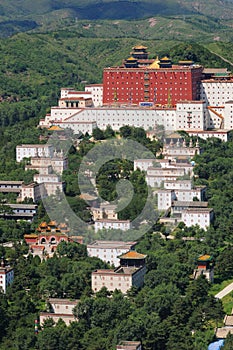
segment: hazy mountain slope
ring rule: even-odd
[[[218,18],[233,18],[233,5],[232,1],[226,0],[199,0],[195,1],[189,0],[141,0],[139,1],[131,0],[116,1],[102,0],[39,0],[35,1],[27,0],[0,0],[0,15],[8,18],[25,17],[35,18],[35,16],[44,14],[58,10],[65,10],[69,9],[73,11],[74,16],[85,19],[123,19],[142,18],[157,15],[170,15],[181,14],[200,13]]]
[[[27,31],[36,28],[41,31],[54,30],[58,30],[62,27],[69,26],[75,21],[86,20],[90,21],[97,20],[138,20],[155,17],[174,17],[175,21],[179,17],[177,23],[179,28],[171,28],[175,32],[180,32],[182,38],[186,34],[193,36],[192,32],[198,30],[198,21],[200,25],[200,31],[206,31],[208,38],[212,31],[215,32],[216,26],[225,26],[231,29],[233,24],[233,1],[229,0],[199,0],[195,1],[191,0],[123,0],[120,1],[100,0],[39,0],[35,1],[27,0],[0,0],[0,37],[10,36],[15,33],[23,31]],[[184,21],[184,31],[180,30],[179,21]],[[191,20],[199,15],[199,20]],[[186,27],[189,22],[191,31]],[[133,22],[127,25],[129,29]]]

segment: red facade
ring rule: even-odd
[[[110,104],[116,102],[130,104],[138,104],[142,102],[151,102],[156,105],[167,105],[172,106],[176,104],[177,102],[187,100],[199,100],[199,87],[201,79],[202,70],[202,66],[173,66],[170,68],[158,68],[156,69],[147,67],[133,68],[116,67],[110,68],[105,68],[103,74],[103,104]]]

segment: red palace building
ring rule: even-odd
[[[147,47],[141,46],[134,46],[130,57],[123,62],[122,66],[105,68],[103,74],[103,104],[121,103],[134,104],[145,106],[159,105],[173,106],[179,101],[190,100],[199,100],[200,96],[200,85],[203,67],[199,65],[195,65],[192,61],[180,61],[178,65],[173,65],[168,57],[164,57],[161,59],[148,59]]]

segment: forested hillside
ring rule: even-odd
[[[0,36],[5,37],[13,35],[14,33],[32,30],[39,32],[54,29],[58,30],[73,26],[80,26],[88,30],[95,20],[99,22],[94,24],[95,28],[104,27],[101,33],[111,35],[112,30],[118,32],[118,35],[125,37],[132,36],[133,33],[139,37],[144,36],[144,38],[155,38],[156,33],[159,33],[161,39],[172,36],[181,40],[199,40],[206,41],[206,39],[229,41],[232,36],[233,6],[232,1],[209,0],[208,2],[201,0],[195,2],[188,0],[171,0],[167,1],[157,0],[143,0],[139,1],[135,0],[121,1],[97,0],[80,1],[76,0],[51,1],[45,0],[38,1],[18,0],[2,0],[0,4]],[[109,26],[106,32],[105,25]],[[107,19],[109,23],[104,23]]]
[[[185,13],[195,14],[200,13],[210,15],[216,17],[227,18],[232,17],[233,5],[231,1],[226,1],[210,0],[207,2],[203,0],[196,2],[188,0],[183,0],[179,1],[175,0],[169,0],[165,2],[160,0],[142,0],[138,1],[132,0],[115,1],[109,0],[61,0],[55,0],[51,1],[47,0],[42,0],[34,2],[27,0],[1,0],[0,15],[12,18],[19,17],[32,17],[38,15],[50,13],[56,11],[72,11],[73,16],[80,18],[91,19],[95,19],[100,18],[104,19],[109,18],[115,18],[119,19],[126,18],[141,18],[158,14],[167,15]]]

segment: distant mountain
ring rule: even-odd
[[[0,5],[0,16],[7,18],[15,19],[17,18],[34,19],[38,16],[45,15],[57,11],[64,11],[64,16],[68,13],[80,19],[136,19],[148,17],[156,15],[198,14],[202,14],[212,16],[218,18],[223,18],[228,19],[233,18],[233,2],[229,0],[199,0],[195,1],[189,0],[139,0],[119,0],[115,1],[105,0],[38,0],[34,1],[28,0],[1,0]]]
[[[0,0],[0,37],[6,37],[18,32],[28,31],[36,28],[37,31],[58,30],[62,27],[69,26],[74,21],[78,22],[82,20],[92,21],[101,20],[113,20],[111,21],[122,20],[139,20],[147,18],[159,17],[170,18],[176,20],[178,17],[186,23],[194,18],[199,17],[200,27],[203,27],[203,23],[209,23],[211,24],[207,30],[207,35],[217,26],[222,27],[226,27],[231,30],[233,23],[233,0],[148,0],[116,0],[114,1],[106,0],[7,0]]]

